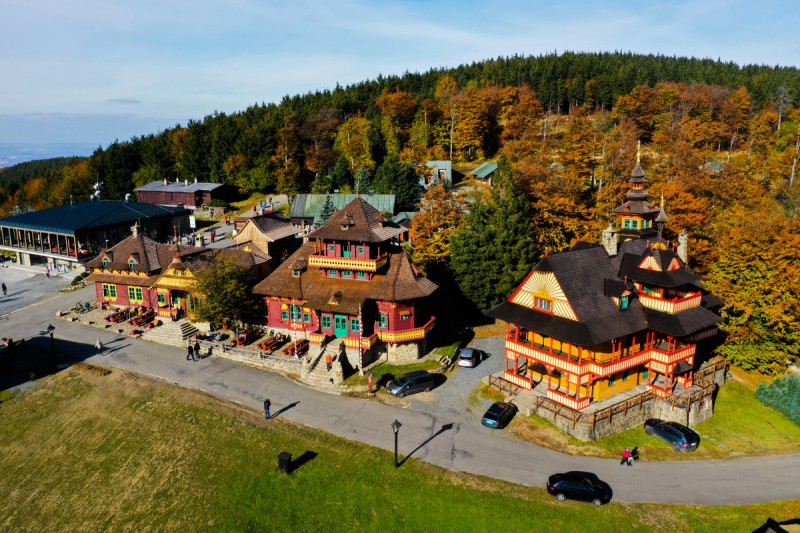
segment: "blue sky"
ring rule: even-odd
[[[510,55],[536,55],[556,51],[623,51],[712,58],[740,63],[797,66],[800,61],[800,5],[797,0],[609,1],[504,1],[230,0],[5,0],[0,14],[0,143],[71,142],[106,146],[111,141],[157,131],[219,111],[231,114],[254,103],[278,101],[287,96],[375,78],[378,74],[398,74]]]

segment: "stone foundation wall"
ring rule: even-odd
[[[649,418],[658,418],[668,421],[673,421],[692,427],[710,418],[713,414],[713,394],[693,402],[689,407],[673,405],[670,401],[652,397],[626,409],[621,404],[617,413],[614,409],[609,417],[608,411],[602,411],[595,415],[577,412],[549,401],[541,401],[524,410],[529,414],[535,414],[551,422],[567,434],[583,441],[591,441],[640,426]],[[704,377],[713,382],[718,389],[725,382],[727,369],[722,368]]]
[[[417,342],[413,342],[400,344],[389,344],[385,346],[388,354],[388,361],[394,363],[411,363],[417,361],[426,353],[424,339]]]
[[[232,348],[227,348],[224,352],[218,344],[213,345],[213,355],[219,357],[253,366],[285,373],[301,375],[303,360],[286,357],[263,355],[251,350]],[[207,349],[206,343],[201,343],[202,349],[201,353],[205,353]]]

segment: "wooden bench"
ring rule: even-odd
[[[308,349],[309,341],[305,339],[301,339],[291,344],[282,350],[284,355],[289,356],[295,354],[299,355]]]

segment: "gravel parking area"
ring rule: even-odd
[[[473,340],[468,346],[486,351],[490,356],[474,368],[455,367],[447,376],[447,381],[429,393],[421,393],[408,397],[411,410],[432,415],[440,419],[467,424],[475,427],[480,426],[480,418],[492,402],[481,398],[478,406],[469,406],[468,399],[473,390],[479,386],[482,379],[488,375],[503,370],[503,339],[499,337],[481,337]]]

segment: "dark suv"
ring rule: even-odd
[[[674,451],[695,451],[699,445],[700,439],[697,433],[685,426],[676,422],[668,422],[658,419],[648,419],[644,424],[644,430],[649,435],[655,435],[670,444]]]
[[[401,398],[408,394],[411,394],[422,391],[426,392],[432,389],[434,385],[434,376],[424,370],[419,371],[411,372],[403,375],[389,382],[387,386],[387,391],[391,394]]]
[[[612,496],[612,491],[608,484],[599,480],[593,474],[589,474],[582,472],[568,472],[566,473],[554,474],[549,477],[547,484],[547,492],[555,496],[560,501],[567,499],[572,499],[592,502],[596,507],[609,502]]]

